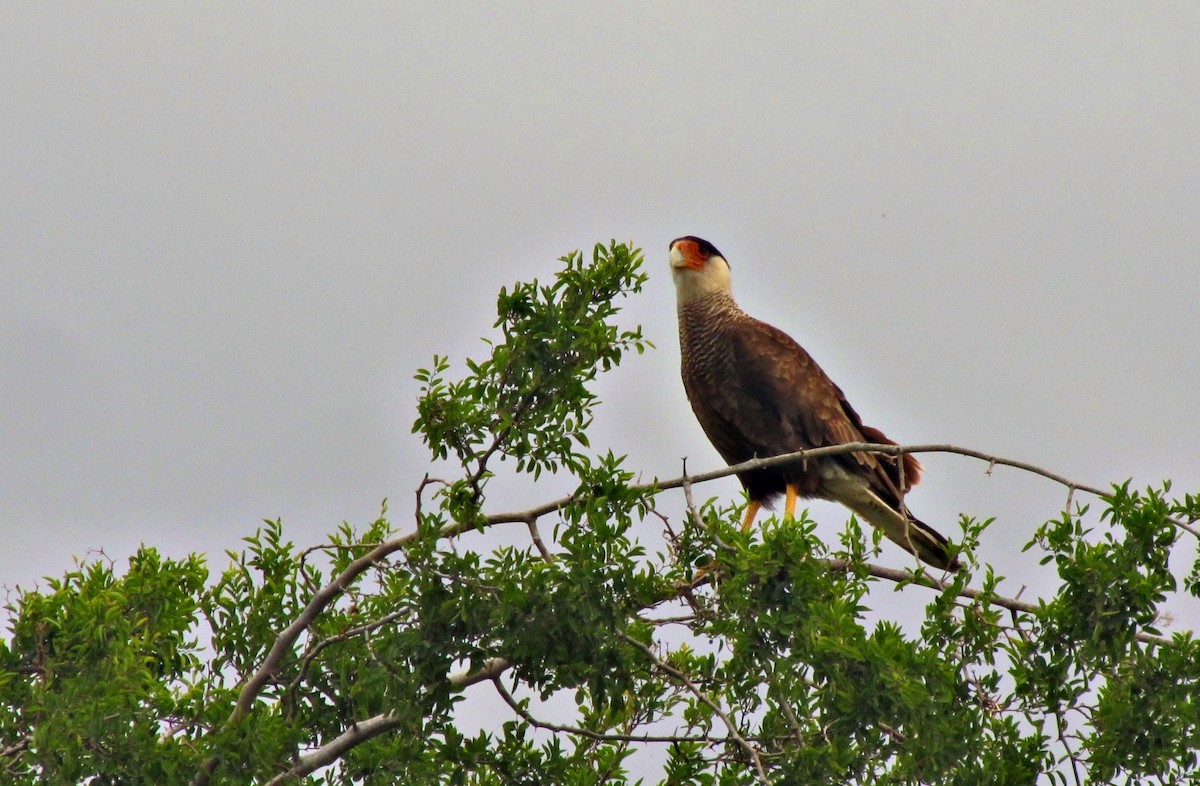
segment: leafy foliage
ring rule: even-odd
[[[8,603],[10,636],[0,644],[0,783],[51,783],[621,784],[629,782],[831,784],[1098,782],[1173,783],[1196,778],[1200,745],[1200,648],[1189,634],[1163,640],[1157,628],[1163,602],[1199,592],[1200,561],[1180,583],[1170,565],[1172,549],[1200,516],[1198,497],[1114,486],[1097,518],[1081,507],[1050,519],[1031,543],[1061,580],[1057,593],[1034,604],[1000,596],[1000,578],[969,555],[988,521],[962,520],[969,566],[948,580],[874,566],[868,540],[852,518],[836,548],[817,540],[811,520],[769,521],[751,536],[737,528],[738,511],[661,489],[669,483],[637,484],[621,458],[588,445],[597,376],[648,345],[638,330],[617,327],[618,300],[643,286],[640,251],[616,242],[566,256],[552,283],[519,283],[500,292],[490,353],[453,380],[445,357],[417,373],[422,387],[414,429],[452,477],[421,482],[413,522],[395,527],[385,511],[361,531],[344,524],[324,544],[302,549],[286,540],[281,522],[266,522],[215,574],[200,556],[170,561],[147,546],[121,565],[95,558],[42,589],[20,593]],[[509,461],[530,483],[549,472],[574,477],[575,493],[521,513],[489,514],[487,494],[495,461]],[[874,620],[892,590],[923,600],[926,615],[919,626]],[[529,534],[525,546],[496,545],[495,527]]]
[[[464,489],[455,489],[453,494],[469,493],[478,502],[487,464],[494,453],[516,460],[518,470],[530,472],[537,478],[543,471],[564,467],[576,473],[588,468],[588,457],[578,449],[589,447],[586,434],[596,396],[589,387],[599,373],[610,370],[627,350],[643,351],[647,344],[639,329],[621,331],[610,320],[619,310],[614,301],[618,295],[639,291],[647,276],[640,271],[641,252],[614,242],[607,248],[597,244],[590,265],[578,251],[560,259],[564,266],[552,284],[520,283],[500,291],[497,308],[502,341],[493,344],[490,357],[482,361],[467,360],[470,374],[458,383],[445,381],[448,358],[435,356],[432,369],[419,369],[417,379],[424,383],[413,430],[420,433],[436,458],[445,458],[452,453],[463,466],[475,468]]]

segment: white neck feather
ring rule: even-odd
[[[716,294],[724,294],[732,298],[732,289],[730,269],[727,262],[719,257],[711,257],[701,271],[686,267],[672,267],[672,273],[677,295],[677,304],[680,305]]]

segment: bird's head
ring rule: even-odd
[[[680,304],[716,293],[732,294],[730,265],[717,249],[710,242],[694,236],[685,236],[672,241],[670,245],[669,259],[677,294],[677,299]]]

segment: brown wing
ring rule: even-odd
[[[893,444],[881,431],[864,425],[841,391],[802,347],[784,332],[768,324],[753,320],[738,335],[735,352],[738,365],[748,379],[754,380],[760,388],[759,397],[771,399],[776,405],[778,434],[772,442],[772,454],[859,441]],[[856,453],[838,459],[842,465],[862,476],[884,500],[899,506],[902,487],[905,491],[920,480],[920,465],[912,456],[905,456],[903,477],[896,459],[875,454]]]

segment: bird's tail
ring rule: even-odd
[[[886,503],[858,479],[847,476],[836,478],[825,476],[822,488],[831,498],[847,507],[874,526],[880,529],[886,537],[912,553],[925,563],[942,570],[957,571],[960,565],[957,559],[951,557],[949,541],[937,531],[905,511],[899,511]]]
[[[961,566],[957,558],[951,557],[949,541],[937,531],[909,513],[907,517],[906,541],[899,544],[914,553],[921,560],[939,569],[954,572],[958,571]],[[896,513],[898,517],[904,514]],[[885,529],[885,534],[891,536]]]

